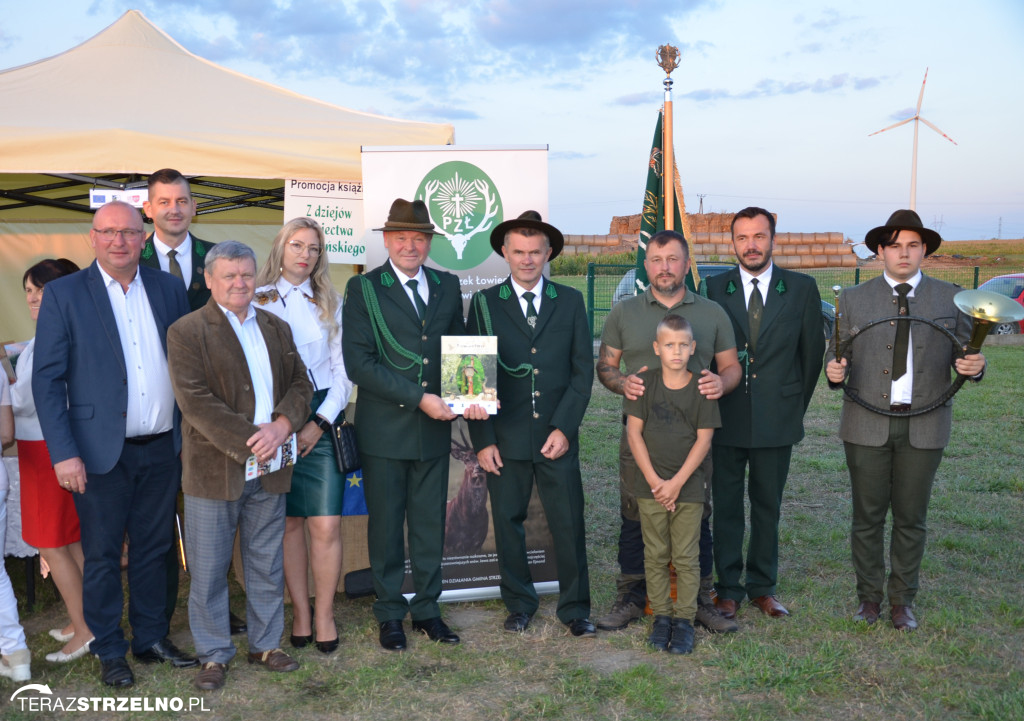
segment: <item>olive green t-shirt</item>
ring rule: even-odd
[[[696,376],[691,376],[690,382],[682,389],[669,389],[664,384],[660,368],[640,373],[647,391],[636,401],[624,400],[624,413],[641,419],[644,423],[643,438],[655,472],[663,479],[669,479],[681,468],[696,441],[698,428],[716,429],[722,426],[717,401],[707,399],[699,392]],[[705,477],[703,466],[698,466],[680,490],[677,502],[703,503],[705,499],[705,484],[711,481]],[[633,478],[628,480],[629,490],[639,498],[654,498],[651,489],[638,467]]]
[[[688,290],[681,302],[669,308],[660,303],[649,288],[643,294],[625,299],[614,306],[606,318],[601,341],[607,346],[621,351],[626,373],[634,373],[645,365],[650,368],[660,367],[660,362],[653,349],[657,326],[664,317],[670,313],[679,315],[688,320],[693,329],[693,336],[697,344],[696,351],[690,361],[688,369],[699,376],[700,371],[710,366],[715,354],[737,347],[732,324],[724,309],[717,303]]]

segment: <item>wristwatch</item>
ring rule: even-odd
[[[318,415],[317,415],[314,422],[323,432],[328,433],[333,433],[333,424]]]

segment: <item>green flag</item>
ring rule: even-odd
[[[645,291],[649,281],[644,266],[647,241],[654,234],[665,229],[664,200],[662,192],[664,160],[662,141],[663,111],[659,110],[659,113],[649,158],[648,174],[642,209],[634,290],[635,294]],[[673,229],[683,235],[679,198],[675,197]],[[688,289],[695,290],[692,266],[686,277],[686,285]],[[674,192],[674,184],[670,181],[667,186],[669,192]]]

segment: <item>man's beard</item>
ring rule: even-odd
[[[673,276],[663,278],[657,276],[652,282],[652,287],[658,292],[667,295],[672,295],[684,286],[685,282],[685,277],[677,279]]]

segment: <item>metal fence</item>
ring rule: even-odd
[[[585,292],[590,327],[593,338],[600,339],[605,319],[612,306],[616,288],[633,265],[588,263]],[[833,285],[845,287],[858,284],[881,274],[881,269],[863,270],[859,268],[823,268],[800,270],[816,279],[822,299],[830,303],[834,301]],[[955,283],[965,288],[976,289],[979,283],[979,266],[928,269],[929,276]],[[562,277],[558,280],[580,287],[578,279]]]

